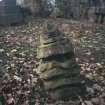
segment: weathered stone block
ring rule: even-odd
[[[82,91],[85,92],[85,87],[83,83],[82,85],[82,79],[80,73],[80,68],[77,64],[75,59],[73,46],[63,33],[61,33],[55,25],[49,24],[48,24],[45,30],[43,35],[40,35],[39,44],[38,52],[37,56],[40,60],[40,64],[38,68],[39,72],[40,78],[43,79],[45,88],[49,92],[52,97],[53,98],[59,100],[71,99],[74,97],[78,98],[77,94],[78,95],[82,95]],[[61,39],[63,40],[60,40]]]

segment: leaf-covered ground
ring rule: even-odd
[[[71,40],[75,48],[75,50],[76,60],[81,67],[81,74],[82,74],[91,81],[92,81],[92,84],[87,84],[87,89],[88,93],[84,100],[80,98],[81,104],[82,105],[105,105],[105,52],[105,26],[83,22],[77,22],[68,20],[60,19],[53,19],[55,20],[49,19],[33,19],[33,18],[28,20],[28,21],[25,25],[8,27],[0,27],[0,95],[0,100],[7,100],[6,104],[11,102],[12,99],[15,104],[12,105],[35,105],[44,104],[50,101],[49,96],[47,96],[41,85],[41,81],[36,73],[37,69],[36,68],[38,65],[38,61],[36,58],[37,43],[38,39],[38,35],[42,33],[42,29],[43,25],[46,21],[48,22],[52,21],[60,26],[60,30],[64,32]],[[79,105],[78,103],[74,102],[74,103],[70,101],[70,102],[64,104],[70,105]],[[65,103],[61,102],[63,103],[55,103],[61,105]],[[5,94],[5,98],[3,98],[4,96]]]

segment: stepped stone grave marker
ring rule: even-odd
[[[38,45],[37,56],[40,61],[39,67],[38,68],[39,74],[41,78],[44,82],[44,84],[46,91],[48,91],[53,99],[58,100],[62,100],[77,99],[79,95],[80,96],[85,93],[85,87],[83,83],[82,85],[82,81],[83,81],[80,74],[80,68],[77,64],[75,60],[74,51],[74,50],[73,46],[71,42],[63,33],[59,31],[58,27],[55,25],[50,23],[45,26],[44,33],[39,36],[39,41]]]

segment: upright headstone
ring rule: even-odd
[[[16,0],[17,5],[21,7],[21,9],[30,11],[31,14],[37,16],[35,15],[39,14],[40,10],[40,7],[42,0]]]
[[[20,23],[23,22],[23,18],[22,14],[20,10],[16,5],[16,1],[14,0],[3,0],[1,1],[0,2],[0,25],[8,25],[16,23]]]
[[[46,91],[48,91],[53,99],[58,100],[62,100],[77,99],[77,98],[85,93],[85,88],[83,84],[82,83],[82,79],[80,73],[80,69],[75,60],[74,51],[73,46],[69,39],[61,32],[58,29],[55,25],[51,24],[47,24],[45,30],[44,28],[44,33],[39,36],[39,42],[38,47],[37,56],[40,61],[40,63],[38,69],[39,74],[41,78],[44,82],[44,84]]]
[[[103,0],[98,0],[100,1],[97,0],[96,5],[95,13],[96,17],[96,20],[94,20],[98,23],[103,23],[105,19],[105,1]]]

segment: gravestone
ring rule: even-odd
[[[29,12],[33,15],[35,15],[39,14],[40,8],[41,0],[16,0],[17,5],[20,7],[22,7],[20,8],[24,10],[27,11],[25,10],[31,11]]]
[[[14,0],[4,0],[0,1],[0,25],[9,25],[17,23],[16,24],[23,22],[23,18],[22,14],[20,10],[16,5],[16,1]]]
[[[96,1],[96,6],[95,10],[96,20],[95,19],[96,23],[103,23],[105,19],[105,0],[98,0],[100,1],[96,0],[97,2]]]
[[[73,46],[71,42],[63,33],[58,30],[57,26],[56,26],[52,24],[47,24],[44,30],[44,33],[39,36],[39,40],[37,53],[37,57],[40,61],[40,63],[38,69],[38,70],[40,77],[44,82],[44,84],[46,91],[48,91],[53,99],[58,100],[65,100],[74,99],[78,99],[78,96],[80,96],[84,94],[85,92],[85,87],[83,83],[82,85],[82,81],[83,81],[80,74],[80,68],[77,64],[75,60],[74,51],[74,50]]]

